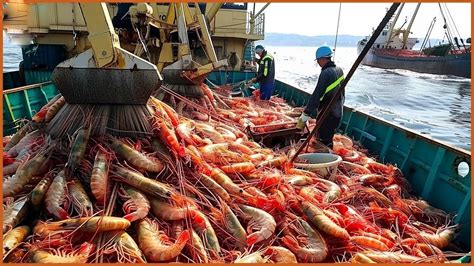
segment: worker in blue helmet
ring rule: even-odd
[[[344,78],[344,74],[341,68],[336,66],[336,64],[331,60],[333,53],[332,49],[328,46],[321,46],[316,50],[315,59],[320,67],[322,68],[318,80],[316,87],[312,94],[306,107],[298,120],[297,127],[302,130],[305,126],[307,121],[311,118],[315,119],[320,111],[326,108],[340,85]],[[341,121],[344,101],[345,96],[343,91],[342,93],[337,99],[335,103],[331,108],[330,113],[322,123],[320,128],[316,137],[321,143],[329,147],[332,147],[332,139],[336,129]]]
[[[258,82],[260,85],[260,100],[269,100],[272,95],[274,90],[275,78],[275,63],[274,59],[265,49],[262,45],[257,45],[255,49],[255,53],[260,57],[257,62],[259,66],[258,68],[258,72],[256,77],[250,80],[250,84]]]

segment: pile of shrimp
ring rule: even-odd
[[[263,133],[288,128],[295,128],[296,120],[304,109],[297,107],[292,107],[282,99],[274,96],[268,101],[262,101],[255,97],[237,97],[231,98],[216,94],[205,84],[201,86],[204,96],[193,100],[203,109],[213,113],[234,123],[240,128],[249,128],[252,132]],[[168,96],[167,100],[179,115],[183,115],[192,119],[206,122],[210,119],[209,115],[196,109],[193,105],[189,105],[184,101],[177,99],[172,96]]]
[[[87,124],[67,140],[51,140],[38,124],[29,122],[13,136],[4,138],[3,217],[3,262],[63,263],[109,262],[132,263],[157,262],[219,263],[312,262],[445,262],[460,254],[446,251],[455,236],[457,227],[449,215],[410,195],[408,183],[396,167],[378,163],[368,156],[347,137],[339,135],[334,136],[334,151],[344,159],[335,176],[328,177],[293,167],[289,160],[295,151],[285,152],[268,149],[249,139],[238,127],[210,120],[206,122],[193,120],[179,114],[167,104],[152,97],[147,106],[152,111],[153,136],[139,139],[119,138],[112,136],[91,136]],[[52,109],[62,97],[55,99],[34,117],[35,123],[44,124],[58,111]],[[242,99],[232,99],[227,104],[247,106]]]

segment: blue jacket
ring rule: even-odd
[[[336,92],[340,85],[341,78],[344,74],[341,68],[336,66],[334,62],[330,61],[323,67],[318,80],[317,85],[304,111],[308,115],[313,118],[317,117],[319,111],[324,109],[329,103],[335,92]],[[340,118],[342,117],[345,95],[344,90],[332,108],[330,115],[336,118]],[[333,89],[326,93],[325,92],[328,87],[333,83],[338,84]],[[334,82],[339,81],[339,84]]]

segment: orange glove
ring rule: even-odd
[[[260,99],[260,90],[254,90],[252,93],[255,98]]]

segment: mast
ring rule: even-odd
[[[404,36],[402,49],[405,49],[409,34],[410,34],[411,26],[412,28],[413,23],[418,11],[421,4],[422,3],[418,3],[413,15],[413,16],[405,32],[404,31]]]
[[[388,46],[393,36],[392,37],[393,30],[401,12],[403,8],[405,3],[402,3],[397,14],[396,14],[395,18],[390,27],[390,29],[388,33],[388,37],[386,45],[386,47]]]

